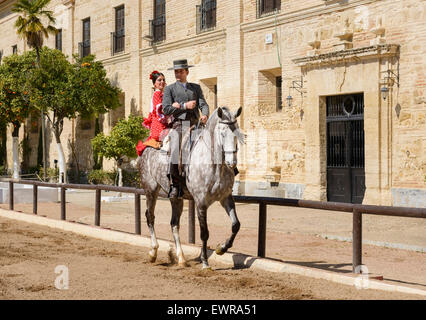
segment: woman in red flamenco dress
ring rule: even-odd
[[[150,146],[157,149],[161,148],[161,142],[167,134],[168,132],[169,125],[172,121],[171,116],[167,116],[163,114],[162,106],[163,92],[166,85],[165,78],[164,74],[157,71],[153,71],[150,75],[150,79],[152,80],[154,87],[154,93],[152,97],[151,102],[150,112],[147,118],[144,118],[142,125],[150,130],[150,136],[143,142],[140,140],[136,147],[137,152],[139,157],[141,156],[146,147]],[[176,103],[176,107],[181,107]]]

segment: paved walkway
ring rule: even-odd
[[[348,241],[352,235],[352,215],[348,213],[289,207],[268,206],[266,257],[292,264],[341,273],[351,273],[352,265],[352,243]],[[363,264],[367,266],[371,277],[383,277],[385,282],[426,290],[426,223],[425,219],[372,216],[363,215]],[[237,204],[237,212],[242,226],[231,251],[255,256],[257,251],[258,206],[250,204]],[[101,227],[130,232],[134,232],[134,203],[131,197],[118,202],[102,202],[101,211]],[[94,192],[84,191],[69,191],[67,195],[67,219],[94,225]],[[231,223],[222,207],[217,203],[208,210],[208,221],[210,233],[209,245],[213,248],[231,234]],[[170,203],[166,200],[161,199],[157,202],[156,215],[156,231],[159,238],[171,241],[173,239],[170,229]],[[52,218],[60,219],[60,203],[39,203],[39,214]],[[187,202],[185,202],[184,212],[181,219],[181,234],[183,243],[187,243]],[[31,213],[32,208],[31,204],[15,204],[15,210]],[[149,233],[142,215],[142,234],[149,237]],[[112,199],[117,193],[103,192],[104,200]],[[200,244],[198,222],[196,222],[196,244]],[[145,209],[145,204],[143,200],[142,213]],[[4,209],[8,205],[0,205]]]

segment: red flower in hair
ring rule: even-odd
[[[158,74],[160,73],[157,71],[153,71],[150,75],[150,79],[151,81],[153,79],[153,75]]]

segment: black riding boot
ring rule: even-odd
[[[180,180],[178,164],[170,164],[169,168],[169,172],[168,176],[171,181],[170,189],[168,195],[169,198],[177,199],[182,197],[182,194]]]

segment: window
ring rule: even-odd
[[[55,37],[55,48],[58,50],[62,51],[62,29],[58,29],[58,32]]]
[[[206,101],[209,106],[209,110],[211,114],[218,106],[217,95],[217,77],[212,77],[214,78],[210,78],[200,79],[200,85],[204,95],[204,97]]]
[[[166,37],[166,29],[165,6],[165,0],[154,0],[154,19],[150,21],[150,33],[154,43],[164,41]]]
[[[200,5],[196,6],[197,8],[197,33],[199,33],[205,31],[214,29],[216,26],[216,0],[202,0]]]
[[[13,54],[17,54],[18,52],[17,45],[13,45],[15,46],[12,46],[12,52]]]
[[[278,12],[281,8],[281,0],[257,0],[257,17],[261,17],[261,16],[269,14],[274,12],[277,10]]]
[[[83,41],[79,43],[79,45],[80,57],[84,57],[90,54],[91,53],[90,42],[90,18],[89,18],[82,20],[83,28]]]
[[[115,9],[115,32],[113,32],[112,37],[112,54],[118,53],[124,51],[125,39],[125,24],[124,5],[123,5],[116,8]]]
[[[282,94],[282,68],[273,68],[271,69],[263,70],[259,70],[258,77],[258,84],[257,103],[259,106],[259,112],[264,115],[268,114],[272,114],[276,112],[281,112],[283,107]]]
[[[281,111],[282,109],[282,77],[280,76],[278,77],[276,77],[276,109],[277,111]]]

